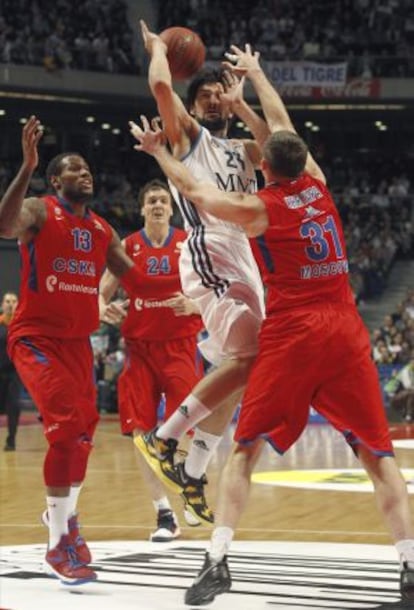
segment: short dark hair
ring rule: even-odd
[[[199,88],[205,84],[216,83],[218,82],[223,83],[223,76],[224,70],[220,68],[219,69],[209,68],[204,68],[198,72],[190,83],[187,92],[187,96],[186,103],[188,109],[191,109],[195,101]]]
[[[291,131],[283,130],[272,133],[267,139],[263,148],[263,155],[268,164],[271,171],[281,177],[293,179],[297,178],[304,170],[308,153],[308,148],[306,144],[299,135]]]
[[[83,158],[78,152],[65,152],[57,155],[50,160],[46,169],[46,179],[50,185],[52,176],[59,176],[62,171],[62,161],[66,158],[72,156],[77,156]]]
[[[140,190],[138,196],[138,202],[140,210],[144,204],[145,196],[149,191],[156,190],[162,190],[166,191],[169,195],[172,203],[172,197],[171,192],[166,182],[159,179],[153,179],[145,184]]]

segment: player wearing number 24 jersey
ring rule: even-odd
[[[184,315],[178,316],[169,304],[171,298],[181,292],[181,286],[178,268],[182,244],[187,237],[183,230],[169,226],[167,238],[161,248],[154,248],[144,229],[134,233],[125,239],[125,251],[134,261],[147,286],[147,293],[144,298],[139,290],[129,294],[130,300],[127,316],[120,329],[126,341],[127,351],[127,360],[118,382],[119,404],[122,432],[127,433],[136,429],[147,431],[153,428],[157,423],[157,407],[161,394],[165,394],[166,405],[165,416],[171,415],[202,375],[202,362],[197,347],[197,336],[202,327],[200,315]],[[164,277],[169,277],[171,281],[168,289],[161,283]]]

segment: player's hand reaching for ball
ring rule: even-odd
[[[148,120],[144,115],[141,115],[142,129],[139,125],[132,121],[129,122],[130,134],[140,143],[134,146],[134,149],[155,156],[161,149],[165,148],[166,142],[166,138],[164,133],[161,128],[159,118],[157,117],[150,122]]]
[[[229,70],[225,70],[222,78],[224,89],[224,93],[221,94],[220,98],[223,103],[229,105],[229,111],[237,112],[237,106],[243,102],[244,98],[243,93],[245,79],[244,75],[241,79]]]
[[[22,139],[23,161],[24,165],[32,172],[37,166],[39,160],[37,146],[39,141],[43,134],[43,128],[39,121],[35,116],[31,116],[24,126],[22,132]]]
[[[163,49],[167,52],[167,46],[164,41],[160,37],[160,36],[155,33],[150,31],[144,20],[140,20],[140,24],[142,36],[145,48],[150,55],[152,55],[155,43],[161,45]]]

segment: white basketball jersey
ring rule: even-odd
[[[201,182],[207,182],[215,184],[218,188],[224,191],[233,191],[254,193],[257,189],[257,182],[254,168],[248,156],[244,145],[242,141],[219,138],[214,136],[205,128],[201,127],[199,136],[193,144],[189,153],[181,160],[195,178]],[[184,227],[188,232],[202,226],[205,232],[242,232],[241,226],[219,219],[199,209],[190,201],[184,198],[170,181],[171,190],[184,220]]]
[[[241,226],[217,218],[199,209],[190,201],[184,198],[170,182],[171,190],[183,217],[188,237],[184,244],[180,257],[180,277],[184,293],[197,302],[207,330],[211,338],[217,353],[226,354],[235,353],[246,354],[246,347],[241,345],[223,348],[234,325],[234,318],[246,309],[257,322],[255,337],[264,314],[263,284],[247,237]],[[221,190],[254,193],[257,188],[255,171],[242,141],[223,139],[212,136],[208,130],[202,127],[199,136],[188,154],[181,160],[195,178],[201,182],[213,183]],[[226,309],[226,302],[221,303],[222,310],[217,307],[218,298],[222,302],[228,294],[231,307]],[[234,311],[236,303],[241,303],[238,312]],[[255,352],[256,347],[253,343],[251,348]],[[209,352],[209,359],[214,362]]]

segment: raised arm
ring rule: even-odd
[[[256,168],[260,167],[260,162],[262,158],[262,148],[266,139],[271,133],[267,122],[263,120],[244,99],[243,91],[244,87],[245,77],[239,78],[229,70],[225,70],[223,80],[225,91],[223,95],[224,100],[228,102],[232,112],[238,116],[248,127],[255,140],[249,139],[243,140],[250,159]]]
[[[251,82],[260,101],[262,109],[271,132],[286,130],[296,132],[285,105],[282,100],[279,94],[267,78],[259,62],[259,55],[252,52],[250,45],[246,43],[244,51],[234,45],[231,46],[232,53],[226,56],[236,64],[226,63],[226,67],[239,75],[245,75]],[[309,152],[306,164],[305,171],[323,182],[326,182],[323,172]]]
[[[142,116],[143,130],[134,122],[129,123],[131,133],[139,143],[134,149],[150,154],[156,159],[164,173],[175,185],[179,192],[197,206],[217,217],[243,226],[249,236],[259,235],[267,228],[268,220],[265,206],[261,199],[253,195],[237,192],[226,192],[219,189],[213,184],[200,182],[194,178],[190,171],[178,160],[173,157],[166,148],[161,130],[157,127],[151,129],[148,120]]]
[[[161,117],[166,135],[175,155],[180,157],[187,153],[191,145],[191,141],[196,138],[200,128],[197,122],[191,117],[180,98],[173,90],[172,79],[167,59],[167,47],[160,37],[149,30],[145,21],[140,21],[142,35],[145,47],[150,57],[148,80],[151,91],[157,103],[158,111]]]
[[[0,237],[11,239],[18,237],[24,240],[30,238],[32,234],[40,229],[44,222],[46,217],[45,207],[43,201],[37,198],[24,198],[27,191],[34,171],[38,164],[38,157],[37,146],[43,132],[39,120],[32,115],[23,128],[22,135],[23,162],[17,174],[7,189],[0,202]]]

